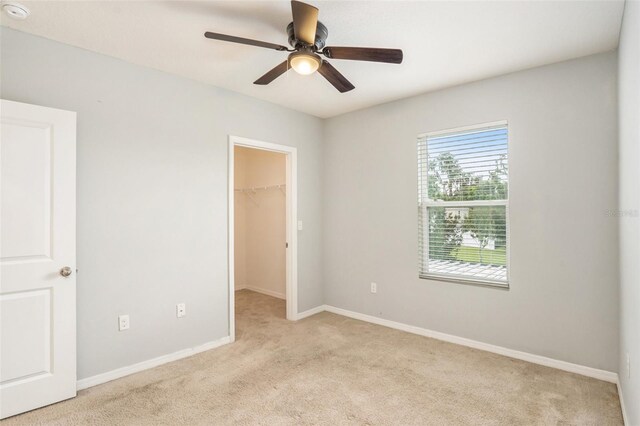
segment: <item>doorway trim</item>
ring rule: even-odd
[[[231,342],[235,341],[235,223],[234,149],[237,146],[263,150],[286,154],[286,240],[289,246],[286,250],[286,318],[293,321],[297,320],[297,286],[298,282],[297,277],[297,182],[297,149],[294,147],[250,139],[229,134],[228,143],[228,267],[229,303],[228,307],[229,317],[229,336]]]

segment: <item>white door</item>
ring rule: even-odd
[[[76,113],[2,100],[0,106],[0,343],[0,419],[76,396],[76,342],[75,235]]]

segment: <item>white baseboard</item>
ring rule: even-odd
[[[244,289],[245,289],[259,293],[270,296],[285,300],[286,300],[286,294],[270,290],[260,288],[251,286],[245,286]]]
[[[299,320],[316,314],[322,312],[326,310],[326,306],[325,305],[321,305],[316,307],[297,314],[296,319],[297,320]]]
[[[328,305],[323,306],[326,311],[383,326],[448,342],[494,353],[544,366],[582,375],[613,383],[617,383],[618,377],[617,373],[571,363],[542,356],[519,351],[477,341],[405,324],[347,310]]]
[[[101,384],[139,372],[194,355],[230,343],[230,337],[227,336],[220,339],[200,345],[195,347],[182,350],[128,366],[120,368],[83,379],[77,381],[77,391]]]
[[[242,290],[247,288],[248,287],[244,284],[240,284],[234,283],[234,290],[237,291]]]
[[[622,389],[620,381],[618,376],[618,380],[616,381],[617,389],[619,397],[623,420],[624,425],[629,425],[627,418]]]

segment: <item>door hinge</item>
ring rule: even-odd
[[[285,248],[288,248],[288,242],[285,243]]]

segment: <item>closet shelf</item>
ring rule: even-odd
[[[277,184],[279,185],[261,186],[242,188],[235,188],[236,193],[237,192],[249,192],[256,193],[257,191],[261,191],[275,189],[282,189],[286,188],[286,184]]]
[[[257,206],[259,207],[260,205],[254,197],[259,191],[266,191],[276,189],[280,191],[284,195],[286,195],[285,189],[287,184],[279,184],[277,185],[263,186],[243,188],[235,188],[234,191],[244,194]]]

